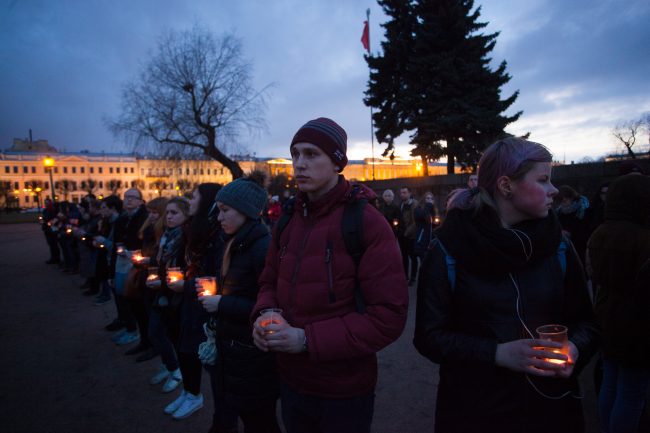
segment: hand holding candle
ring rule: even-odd
[[[195,278],[196,286],[196,291],[199,296],[211,296],[216,295],[217,291],[216,282],[216,277],[210,276],[206,276],[202,277]]]
[[[568,343],[567,328],[562,325],[545,325],[537,328],[537,332],[540,340],[552,341],[553,342],[559,343],[563,346],[558,349],[551,349],[551,353],[561,353],[568,356]],[[566,361],[557,359],[547,358],[545,360],[552,363],[564,365]]]
[[[145,283],[148,288],[153,289],[159,289],[161,285],[157,267],[150,267],[148,270],[148,275]]]
[[[286,322],[282,316],[283,310],[279,308],[269,308],[261,311],[260,313],[261,319],[260,324],[263,329],[263,333],[267,335],[275,333],[277,330],[277,326],[281,324]]]
[[[134,265],[138,266],[142,266],[148,264],[149,260],[149,258],[142,255],[141,250],[134,250],[132,251],[131,252],[131,260]]]
[[[175,292],[182,292],[183,288],[183,282],[184,284],[183,277],[184,277],[183,273],[179,267],[171,267],[167,269],[167,273],[166,271],[167,276],[166,280],[168,288]]]
[[[568,329],[562,325],[552,324],[538,327],[537,332],[540,340],[549,341],[562,346],[560,347],[552,348],[549,350],[544,347],[540,348],[549,351],[554,354],[561,354],[565,356],[567,360],[550,357],[545,357],[543,361],[562,366],[563,370],[558,370],[557,375],[563,377],[567,377],[571,375],[573,368],[578,356],[578,351],[574,344],[568,340]]]

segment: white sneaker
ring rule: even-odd
[[[135,332],[126,332],[122,334],[120,338],[114,341],[116,345],[120,346],[125,345],[127,345],[139,340],[139,335],[137,331],[133,331]]]
[[[170,373],[162,389],[162,393],[168,393],[172,391],[178,387],[182,382],[182,377],[180,369],[176,369],[176,370]]]
[[[120,330],[116,332],[111,336],[111,340],[114,342],[116,342],[122,338],[127,332],[127,330],[123,328],[123,329]]]
[[[189,394],[184,390],[182,390],[180,396],[173,401],[164,408],[164,413],[170,415],[179,409],[179,408],[185,400],[187,395]]]
[[[190,415],[203,407],[203,402],[204,400],[202,394],[194,395],[190,393],[186,393],[186,397],[178,409],[173,413],[172,417],[177,420],[183,419],[189,417]]]
[[[150,385],[155,385],[160,383],[167,379],[169,377],[170,373],[167,369],[164,364],[161,364],[160,369],[159,367],[159,372],[154,375],[150,380]]]

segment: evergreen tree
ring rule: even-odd
[[[406,70],[413,46],[415,25],[415,19],[412,2],[401,0],[377,0],[390,20],[382,25],[385,30],[386,40],[381,43],[383,55],[377,56],[367,55],[366,59],[370,70],[369,84],[364,101],[366,105],[378,109],[373,114],[373,120],[376,130],[375,134],[380,143],[386,143],[387,147],[383,154],[393,156],[394,146],[394,139],[400,136],[406,129],[407,107],[405,103],[407,94]]]
[[[411,3],[408,23],[414,23],[411,43],[408,47],[406,65],[400,64],[401,92],[396,95],[397,102],[390,104],[391,114],[375,118],[378,141],[383,141],[378,132],[385,126],[378,123],[391,116],[401,120],[402,131],[412,132],[410,143],[416,145],[411,154],[419,156],[425,161],[447,156],[448,162],[448,173],[453,173],[455,161],[465,165],[475,166],[483,149],[493,141],[505,135],[504,128],[519,118],[521,111],[509,117],[502,114],[517,99],[518,91],[504,100],[500,100],[500,88],[511,79],[506,72],[506,61],[502,62],[496,70],[491,70],[489,54],[495,46],[498,33],[484,34],[479,32],[488,24],[479,22],[480,7],[474,10],[473,0],[417,0]],[[380,93],[381,89],[375,89],[381,82],[372,80],[373,72],[377,75],[386,71],[378,71],[382,64],[379,60],[373,64],[368,58],[371,75],[368,94]],[[403,46],[402,40],[393,41],[393,36],[386,31],[386,40],[381,46],[388,48],[392,58],[400,58],[392,52]],[[367,98],[366,104],[375,107],[377,101]],[[390,15],[397,22],[403,18]]]

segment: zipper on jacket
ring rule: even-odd
[[[279,257],[279,258],[280,263],[283,259],[286,253],[287,245],[285,245],[281,247]]]
[[[332,260],[332,251],[333,249],[331,241],[328,241],[326,251],[325,257],[325,261],[327,269],[328,279],[328,288],[329,302],[332,303],[336,302],[336,297],[333,288],[333,283]]]
[[[291,286],[289,302],[289,311],[288,318],[290,322],[292,318],[293,306],[295,298],[296,286],[297,278],[301,263],[301,260],[303,256],[304,249],[307,243],[307,241],[313,228],[313,223],[309,224],[307,232],[302,240],[297,256],[296,263],[293,272],[291,280]],[[306,207],[305,210],[306,213]]]

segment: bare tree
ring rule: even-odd
[[[158,178],[160,179],[156,179],[151,183],[159,197],[162,196],[163,191],[166,191],[168,188],[168,183],[166,179],[162,179]]]
[[[57,193],[62,195],[67,202],[70,193],[77,190],[76,182],[69,179],[62,179],[55,182],[55,189]]]
[[[112,195],[117,195],[120,189],[122,189],[122,181],[118,179],[111,179],[107,182],[106,187],[110,190]]]
[[[0,205],[6,208],[11,200],[11,193],[13,192],[13,188],[11,186],[11,182],[4,180],[0,180]]]
[[[87,178],[87,179],[81,182],[81,189],[88,193],[89,194],[94,194],[94,193],[98,188],[98,181],[95,181],[97,180],[91,178]]]
[[[176,186],[180,192],[181,193],[191,192],[193,188],[193,183],[189,180],[185,178],[177,179]]]
[[[190,30],[166,33],[159,41],[156,54],[151,57],[138,79],[126,84],[122,94],[122,114],[115,120],[109,120],[108,124],[113,133],[135,139],[136,145],[146,140],[163,145],[155,151],[176,157],[198,152],[216,160],[229,169],[234,178],[242,177],[243,172],[238,163],[227,156],[229,146],[233,146],[243,129],[251,133],[265,127],[263,116],[268,86],[258,92],[252,87],[251,66],[243,57],[241,41],[233,35],[227,34],[216,38],[209,30],[199,27],[195,27]]]
[[[635,153],[632,149],[636,143],[638,138],[645,133],[650,133],[650,113],[646,113],[637,119],[621,122],[615,126],[612,132],[613,136],[618,140],[618,143],[624,146],[628,154],[632,159],[636,159]]]

